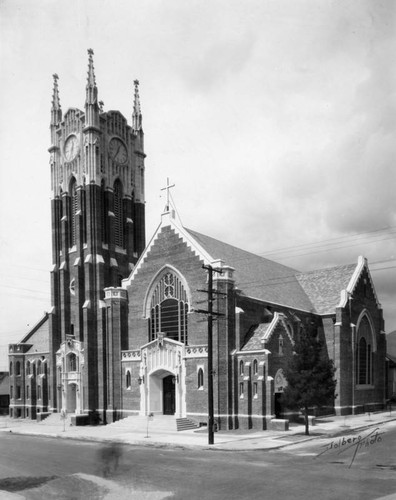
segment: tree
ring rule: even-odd
[[[319,338],[316,330],[313,329],[306,332],[301,332],[294,345],[293,357],[284,371],[288,384],[284,390],[283,397],[283,401],[286,406],[291,409],[300,409],[304,415],[305,423],[305,434],[309,436],[308,408],[315,406],[324,406],[330,403],[332,404],[335,397],[336,380],[334,378],[335,369],[333,361],[328,359],[323,343]]]

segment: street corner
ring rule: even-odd
[[[145,491],[137,488],[132,485],[127,486],[118,484],[114,481],[98,476],[89,474],[77,473],[61,477],[19,477],[4,479],[0,481],[0,495],[3,500],[36,500],[66,498],[64,493],[67,493],[67,498],[98,498],[112,500],[161,500],[170,496],[173,492],[153,491]]]

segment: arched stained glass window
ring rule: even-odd
[[[187,294],[179,277],[174,272],[165,272],[159,281],[152,294],[150,305],[149,337],[151,341],[157,338],[159,332],[164,333],[166,337],[182,342],[187,344],[188,322],[187,316],[189,309]]]

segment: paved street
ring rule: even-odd
[[[356,432],[347,430],[342,437],[323,436],[311,441],[297,442],[279,450],[225,451],[201,449],[178,448],[161,445],[154,446],[120,445],[121,453],[118,464],[116,459],[106,460],[105,447],[111,445],[104,443],[21,435],[4,432],[0,434],[1,455],[0,462],[0,498],[55,499],[101,498],[156,499],[164,498],[187,499],[248,499],[257,497],[265,499],[354,499],[365,500],[383,497],[396,498],[396,422],[389,423]]]

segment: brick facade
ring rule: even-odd
[[[355,413],[383,406],[385,399],[385,340],[382,310],[375,292],[366,259],[359,258],[358,263],[325,270],[302,273],[184,228],[172,207],[166,206],[160,226],[145,249],[144,168],[144,140],[137,81],[131,127],[119,111],[104,112],[99,105],[91,50],[89,55],[85,110],[69,109],[63,117],[59,102],[58,77],[54,74],[50,156],[52,187],[53,268],[51,274],[52,309],[19,343],[10,346],[10,414],[14,417],[37,418],[38,413],[58,411],[89,415],[91,422],[108,423],[131,415],[166,414],[189,418],[200,424],[208,421],[208,323],[204,310],[208,308],[208,265],[218,270],[213,276],[213,401],[215,424],[220,429],[267,429],[274,418],[290,417],[281,404],[281,395],[286,383],[283,373],[293,353],[294,339],[314,328],[324,341],[327,356],[335,362],[338,393],[333,405],[323,411],[342,414]]]

